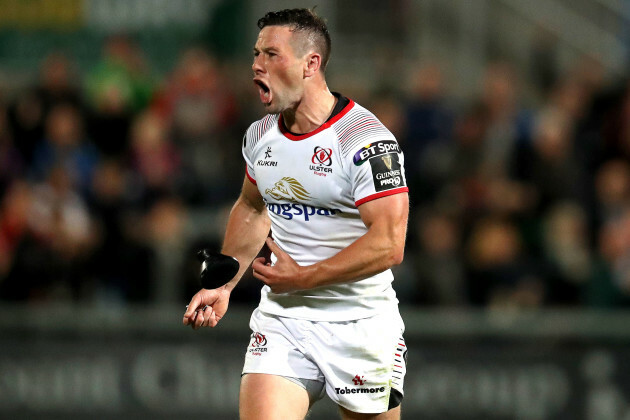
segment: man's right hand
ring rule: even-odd
[[[224,315],[228,307],[230,295],[230,291],[224,286],[214,289],[202,289],[194,295],[189,304],[183,318],[183,325],[189,325],[195,330],[201,327],[215,327]]]

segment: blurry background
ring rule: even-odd
[[[165,0],[0,0],[0,418],[186,418],[199,414],[211,419],[235,418],[240,368],[249,337],[248,314],[257,302],[260,284],[248,275],[233,295],[230,311],[218,329],[193,333],[180,325],[185,305],[199,286],[195,251],[202,246],[219,247],[227,214],[239,192],[245,170],[239,147],[245,129],[264,113],[251,79],[251,52],[258,30],[255,21],[270,9],[314,6],[327,19],[333,40],[329,86],[372,110],[397,137],[404,151],[412,208],[405,262],[396,269],[395,285],[406,321],[410,355],[403,419],[630,419],[630,191],[630,91],[628,61],[630,42],[630,0],[347,0],[343,1]],[[334,407],[322,402],[312,418],[332,419]]]

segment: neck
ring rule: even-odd
[[[325,84],[312,89],[305,89],[304,95],[295,108],[289,109],[282,112],[284,123],[287,129],[293,133],[308,133],[320,127],[330,116],[334,108],[337,99],[328,89]]]

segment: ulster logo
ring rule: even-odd
[[[313,198],[297,180],[291,177],[283,177],[280,181],[276,182],[273,188],[265,190],[265,193],[279,201],[290,201],[292,202],[305,201]]]
[[[262,347],[266,346],[267,342],[265,335],[264,335],[259,332],[256,332],[252,334],[252,342],[251,346],[254,347]]]
[[[332,163],[332,149],[328,148],[326,149],[319,146],[314,147],[314,153],[312,157],[311,161],[314,165],[321,166],[325,166],[329,167]]]
[[[267,352],[267,347],[266,349],[267,341],[265,335],[259,332],[254,332],[251,336],[251,345],[248,352],[255,356],[261,356],[262,354]]]
[[[314,174],[325,177],[327,174],[332,172],[332,149],[328,148],[323,148],[317,145],[314,149],[314,153],[311,159],[312,165],[309,166],[309,169],[313,171]]]

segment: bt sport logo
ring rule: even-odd
[[[372,158],[386,154],[393,153],[401,153],[401,150],[397,142],[393,140],[386,140],[384,141],[378,141],[367,145],[363,147],[358,151],[356,153],[353,158],[353,162],[356,166],[360,166]]]

